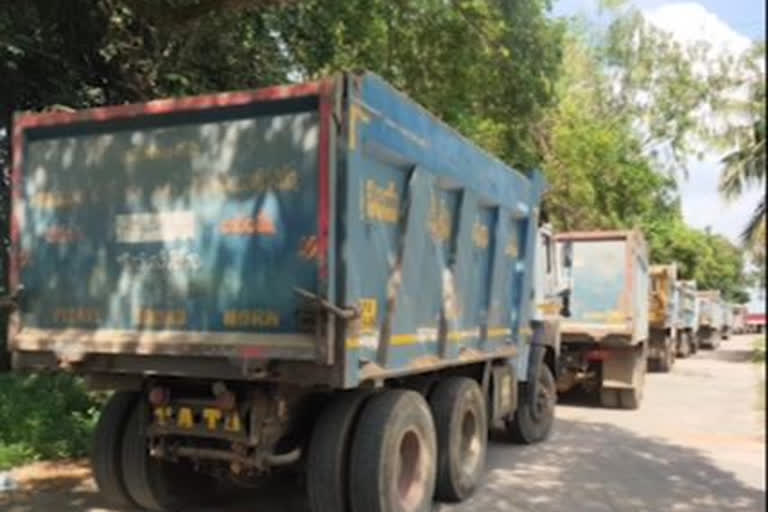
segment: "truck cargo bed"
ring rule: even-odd
[[[393,376],[525,352],[537,207],[544,183],[538,172],[527,178],[482,151],[372,74],[347,75],[308,84],[65,113],[22,115],[15,120],[13,147],[13,202],[11,287],[20,293],[9,336],[17,367],[67,366],[77,371],[203,375],[218,367],[242,378],[302,379],[344,387],[356,386],[361,380]]]
[[[646,244],[639,231],[595,231],[559,233],[556,238],[560,244],[572,244],[573,259],[571,280],[572,284],[570,304],[571,315],[560,324],[563,341],[582,341],[627,344],[636,344],[648,338],[649,271]]]

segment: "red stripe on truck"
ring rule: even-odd
[[[285,99],[319,95],[321,88],[321,82],[312,82],[306,84],[270,87],[256,90],[203,95],[190,97],[161,99],[142,103],[100,107],[72,112],[56,112],[25,114],[19,115],[15,120],[15,125],[21,129],[90,121],[104,121],[129,118],[147,115],[155,115],[187,111],[197,111],[217,107],[240,106],[261,101]]]

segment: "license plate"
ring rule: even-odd
[[[238,411],[223,411],[217,408],[211,407],[198,408],[185,406],[158,406],[153,409],[155,426],[168,427],[184,430],[195,431],[205,430],[211,432],[222,432],[239,433],[243,430],[242,421]]]

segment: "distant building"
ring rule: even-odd
[[[748,332],[763,333],[765,332],[766,320],[766,313],[748,313],[745,318],[745,322]]]

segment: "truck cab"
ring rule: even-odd
[[[556,244],[551,224],[544,224],[539,227],[537,241],[536,256],[534,262],[534,298],[535,306],[532,318],[534,322],[541,322],[557,320],[569,316],[570,272],[572,246],[568,244]]]

